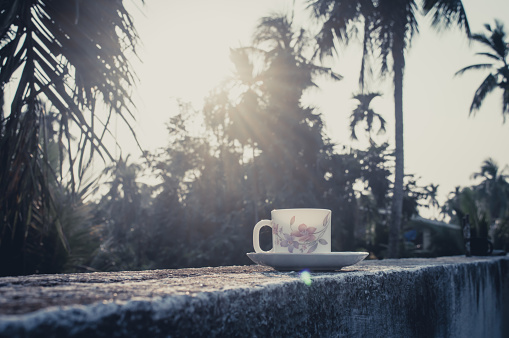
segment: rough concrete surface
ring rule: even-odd
[[[300,272],[279,272],[267,267],[255,266],[238,266],[211,268],[102,273],[44,275],[0,278],[0,337],[215,337],[313,337],[502,337],[507,335],[508,310],[503,306],[509,302],[509,257],[458,257],[430,259],[412,259],[365,261],[336,272],[314,272],[304,278]]]

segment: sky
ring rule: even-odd
[[[454,73],[465,66],[486,61],[474,53],[481,51],[479,46],[469,41],[458,28],[440,32],[430,27],[428,18],[420,18],[419,34],[414,37],[406,56],[404,88],[405,172],[417,176],[421,184],[439,184],[439,201],[443,201],[456,186],[474,185],[471,175],[479,170],[483,161],[490,157],[496,161],[501,169],[509,164],[509,122],[503,125],[500,91],[488,96],[481,110],[474,116],[469,116],[469,109],[474,92],[487,74],[481,72],[455,77]],[[233,71],[228,55],[231,48],[249,45],[254,30],[260,18],[275,13],[289,13],[295,5],[295,23],[313,32],[313,22],[302,1],[284,0],[173,0],[146,0],[145,5],[131,10],[141,41],[138,52],[141,62],[133,60],[134,69],[140,80],[133,97],[138,109],[135,128],[142,147],[150,151],[167,145],[168,135],[165,124],[176,111],[176,103],[178,99],[192,103],[199,110],[203,97]],[[366,141],[351,141],[349,129],[349,117],[356,104],[351,95],[358,90],[358,78],[360,63],[360,48],[353,43],[328,65],[345,78],[337,83],[321,80],[319,89],[314,89],[305,96],[304,103],[317,107],[325,122],[327,136],[339,144],[362,149]],[[472,32],[484,32],[484,25],[498,19],[504,23],[509,34],[509,0],[463,0]],[[390,79],[371,86],[370,89],[382,92],[383,96],[373,101],[373,108],[387,120],[387,133],[376,140],[394,142],[394,106]],[[126,130],[118,130],[119,137],[126,153],[139,154]]]

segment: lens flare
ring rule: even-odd
[[[303,270],[302,272],[301,270],[300,276],[301,280],[308,286],[310,286],[312,282],[311,275],[309,271],[305,270]]]

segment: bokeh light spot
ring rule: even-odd
[[[303,282],[308,286],[310,286],[312,283],[311,275],[309,271],[305,270],[304,270],[300,273],[300,277]]]

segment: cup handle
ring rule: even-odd
[[[267,226],[271,227],[272,229],[272,225],[270,220],[260,220],[255,226],[253,232],[253,243],[254,249],[256,253],[269,253],[274,251],[273,247],[270,251],[265,251],[260,248],[259,241],[259,233],[262,227]]]

